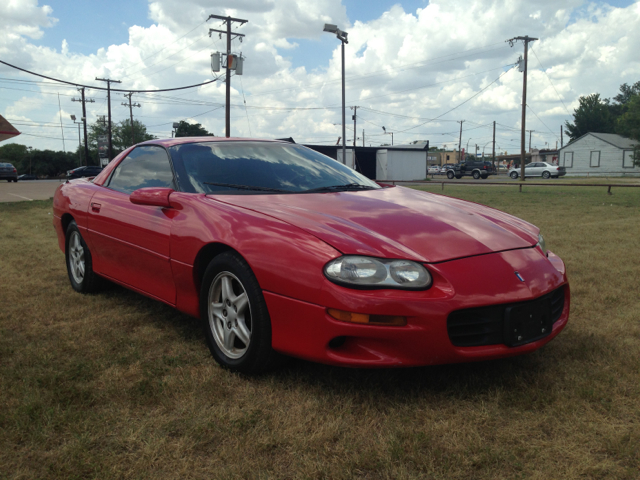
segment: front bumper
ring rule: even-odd
[[[391,290],[355,290],[345,288],[326,282],[319,304],[304,302],[269,292],[264,292],[272,322],[272,343],[275,350],[293,356],[323,363],[355,367],[415,366],[465,362],[509,357],[534,351],[553,339],[567,324],[570,306],[570,294],[563,262],[550,251],[548,259],[539,248],[529,248],[450,261],[428,266],[434,278],[434,284],[429,290],[418,292]],[[510,348],[505,343],[470,347],[455,346],[450,339],[446,321],[452,312],[471,308],[531,301],[560,288],[564,290],[564,306],[548,337]],[[363,325],[341,322],[328,315],[327,307],[359,313],[386,315],[399,315],[407,317],[407,325],[400,327]],[[515,274],[516,270],[525,279],[523,283]]]

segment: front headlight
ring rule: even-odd
[[[539,233],[538,237],[538,241],[537,246],[541,246],[540,247],[545,255],[547,255],[547,250],[545,242],[543,236]]]
[[[407,260],[400,260],[380,259],[369,257],[348,255],[333,260],[326,264],[324,268],[325,275],[330,281],[345,286],[365,288],[389,288],[413,290],[421,290],[429,288],[432,282],[431,276],[426,268],[419,263]]]

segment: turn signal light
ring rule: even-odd
[[[328,309],[327,311],[329,315],[338,320],[351,323],[377,325],[400,326],[404,326],[407,324],[406,317],[400,316],[378,315],[361,314],[334,309]]]

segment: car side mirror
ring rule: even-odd
[[[150,187],[146,188],[141,188],[131,193],[130,198],[131,203],[139,205],[144,205],[161,207],[166,208],[171,208],[170,195],[175,191],[170,188],[165,188]]]

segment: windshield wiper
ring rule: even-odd
[[[238,189],[242,190],[263,191],[275,192],[284,193],[293,193],[286,190],[271,188],[266,187],[252,186],[237,184],[220,183],[212,182],[203,182],[204,184],[216,186],[226,187]]]
[[[318,192],[326,191],[329,192],[338,191],[361,190],[367,190],[376,189],[376,187],[354,183],[348,183],[350,184],[328,186],[320,187],[302,191],[301,193]]]

